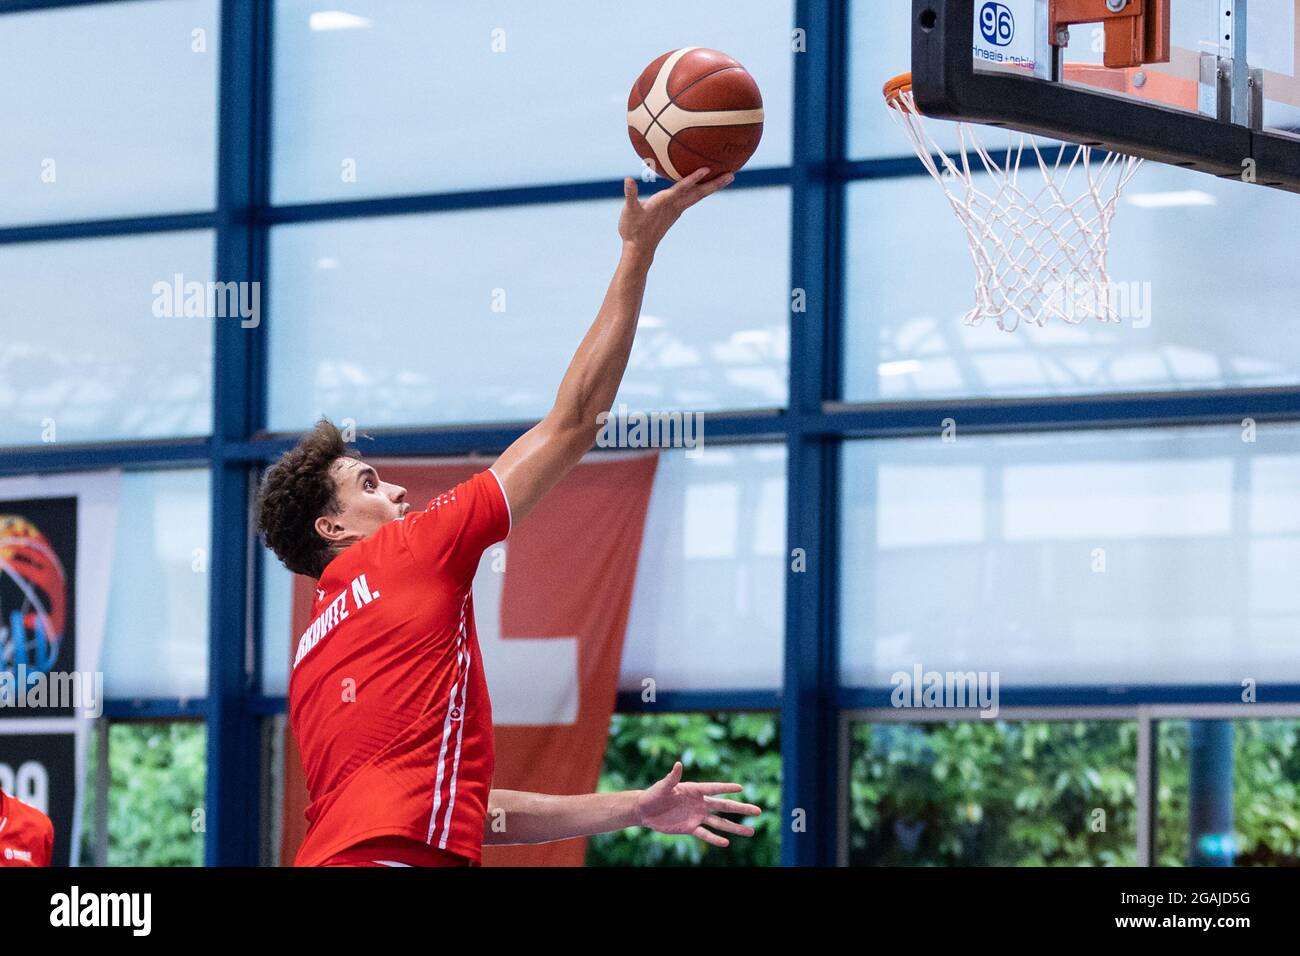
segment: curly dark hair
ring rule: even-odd
[[[338,428],[324,417],[292,449],[284,453],[266,472],[261,481],[256,504],[256,531],[289,571],[318,579],[333,556],[329,542],[316,532],[314,524],[318,516],[337,514],[339,509],[331,467],[340,457],[357,457],[356,453],[348,449]]]

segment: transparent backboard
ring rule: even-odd
[[[1300,58],[1300,0],[1172,0],[1170,7],[1171,61],[1129,69],[1104,68],[1105,34],[1102,24],[1078,24],[1070,28],[1068,48],[1064,52],[1067,84],[1097,87],[1129,99],[1150,101],[1189,112],[1214,115],[1214,85],[1202,81],[1206,61],[1202,54],[1232,58],[1240,39],[1234,36],[1233,15],[1247,10],[1245,46],[1249,68],[1262,70],[1264,94],[1263,129],[1300,136],[1300,79],[1297,75],[1297,62]],[[974,0],[973,60],[976,73],[1011,71],[1051,81],[1044,57],[1049,54],[1048,0]]]
[[[1146,161],[1300,194],[1300,96],[1296,96],[1297,0],[912,0],[912,72],[888,79],[881,92],[924,166],[940,186],[963,227],[976,270],[975,301],[963,320],[970,327],[991,321],[1004,332],[1057,319],[1076,326],[1091,317],[1105,323],[1123,321],[1110,270],[1110,235],[1126,189]],[[943,120],[959,120],[959,145],[951,151],[930,132]]]

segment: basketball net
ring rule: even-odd
[[[953,156],[933,139],[915,102],[909,73],[885,85],[886,103],[908,136],[922,163],[942,188],[965,231],[976,270],[976,303],[962,321],[976,327],[991,317],[1003,331],[1014,331],[1022,321],[1044,326],[1051,317],[1076,325],[1091,317],[1103,322],[1119,322],[1106,268],[1111,226],[1122,193],[1141,165],[1142,159],[1109,152],[1098,163],[1089,147],[1069,144],[1041,148],[1033,136],[1011,132],[1005,162],[996,162],[980,139],[982,130],[970,123],[956,122],[959,145]]]

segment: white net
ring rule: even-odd
[[[953,157],[931,137],[910,89],[890,93],[890,104],[927,170],[939,182],[964,228],[976,269],[976,302],[963,321],[976,326],[991,318],[1005,331],[1012,331],[1024,320],[1041,326],[1054,317],[1076,325],[1091,317],[1104,322],[1120,321],[1106,267],[1111,225],[1123,192],[1143,160],[1110,152],[1096,163],[1091,148],[1067,144],[1041,148],[1033,136],[1011,132],[1005,162],[997,162],[980,140],[978,127],[958,122],[959,146]],[[1022,159],[1031,163],[1022,172]]]

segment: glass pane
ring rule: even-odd
[[[882,91],[886,81],[897,75],[911,70],[911,0],[852,0],[850,9],[849,68],[848,155],[854,159],[915,156],[913,147],[885,105]],[[958,142],[955,123],[936,123],[933,128],[936,140],[943,148],[953,148]]]
[[[1242,866],[1278,866],[1295,867],[1300,865],[1300,821],[1295,814],[1300,788],[1300,719],[1242,720],[1233,722],[1234,750],[1234,844],[1236,864]]]
[[[1010,722],[980,721],[925,724],[853,724],[850,746],[849,864],[857,866],[1136,866],[1136,723],[1129,721]]]
[[[1287,194],[1149,162],[1130,184],[1113,226],[1109,269],[1123,320],[1119,323],[1049,321],[1043,328],[1023,323],[1014,333],[1000,331],[992,320],[972,329],[961,320],[974,303],[974,267],[963,230],[938,185],[928,175],[857,183],[848,188],[845,397],[854,401],[1066,395],[1117,392],[1268,386],[1300,383],[1300,340],[1290,333],[1295,301],[1300,300],[1300,272],[1291,267],[1293,208]],[[1224,241],[1243,221],[1251,224],[1251,243]]]
[[[752,168],[787,165],[791,158],[792,54],[793,0],[750,0],[741,16],[726,0],[663,0],[650,16],[633,16],[626,6],[593,0],[540,4],[519,0],[448,0],[435,4],[356,0],[336,11],[311,0],[277,0],[274,65],[273,197],[277,203],[348,199],[367,196],[450,191],[480,187],[605,179],[637,174],[642,167],[626,133],[627,96],[640,71],[661,54],[684,45],[682,23],[689,23],[689,44],[723,50],[746,66],[761,88],[768,118],[762,143],[750,162]]]
[[[135,237],[48,242],[0,246],[0,329],[0,445],[32,445],[51,442],[154,438],[205,435],[211,433],[213,318],[178,315],[160,318],[155,314],[156,284],[169,290],[178,284],[211,281],[214,259],[213,234],[207,230]]]
[[[784,445],[706,448],[700,458],[690,459],[680,452],[661,454],[648,512],[623,655],[620,684],[623,689],[640,691],[645,678],[653,678],[660,690],[780,688],[782,681],[784,619],[786,496],[786,453]]]
[[[208,551],[210,544],[210,481],[207,469],[127,472],[123,475],[102,666],[107,698],[200,698],[207,694],[208,666]]]
[[[1186,720],[1162,720],[1156,725],[1158,746],[1157,761],[1157,832],[1154,864],[1160,866],[1187,866],[1190,845],[1188,796],[1189,746],[1190,722]]]
[[[778,715],[766,713],[723,713],[719,714],[614,714],[598,791],[607,792],[646,788],[670,771],[675,760],[683,759],[683,780],[737,782],[746,789],[728,798],[753,803],[765,810],[760,817],[742,819],[756,830],[753,837],[731,837],[727,848],[713,848],[696,839],[656,833],[646,828],[630,828],[595,836],[589,839],[586,866],[649,866],[694,865],[713,867],[779,866],[781,831],[781,765]]]
[[[262,583],[261,630],[262,664],[262,694],[269,696],[287,696],[289,671],[290,635],[292,616],[292,591],[294,575],[284,567],[271,551],[258,539],[256,543]]]
[[[0,115],[5,116],[4,157],[0,165],[0,225],[103,218],[212,209],[215,204],[215,170],[217,134],[218,0],[168,0],[164,2],[94,3],[66,9],[4,15],[0,25]]]
[[[1158,725],[1159,758],[1158,775],[1159,786],[1157,864],[1163,866],[1188,866],[1191,849],[1191,774],[1199,756],[1193,757],[1193,747],[1212,745],[1216,733],[1227,734],[1216,742],[1231,749],[1231,795],[1216,792],[1224,780],[1213,763],[1207,763],[1202,783],[1206,791],[1196,798],[1202,801],[1226,798],[1231,802],[1232,825],[1230,834],[1204,832],[1198,835],[1197,846],[1202,862],[1222,854],[1230,855],[1236,866],[1300,866],[1300,824],[1294,810],[1300,785],[1300,720],[1292,719],[1217,721],[1161,720]],[[1197,815],[1203,819],[1214,816],[1203,811]]]
[[[842,681],[853,686],[888,687],[899,672],[950,671],[996,674],[1001,688],[1046,685],[1238,684],[1247,677],[1270,685],[1300,682],[1293,637],[1300,622],[1300,598],[1288,575],[1300,557],[1300,429],[1288,427],[1174,429],[1009,436],[963,436],[958,421],[955,442],[942,441],[937,421],[935,438],[846,443],[843,453]]]
[[[322,413],[366,427],[536,419],[547,412],[569,361],[598,310],[620,253],[615,229],[619,203],[599,201],[286,226],[272,230],[270,252],[276,312],[270,326],[270,427],[275,430],[306,429]],[[637,342],[617,402],[636,410],[700,410],[783,407],[788,392],[789,192],[781,187],[730,191],[686,215],[660,248],[649,280]]]
[[[202,866],[204,862],[204,837],[201,814],[205,806],[206,762],[206,726],[199,722],[140,723],[115,721],[109,729],[108,866]],[[82,865],[92,865],[95,858],[95,770],[99,757],[97,745],[91,742],[83,804]]]

